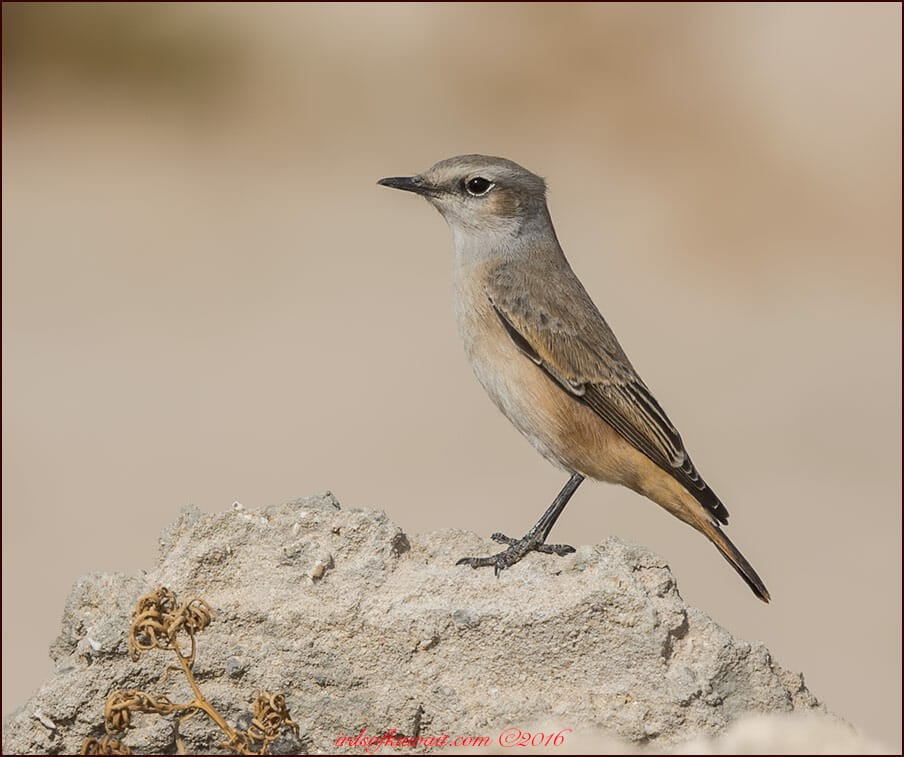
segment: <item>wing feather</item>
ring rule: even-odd
[[[634,370],[612,332],[571,269],[566,269],[574,285],[557,291],[532,286],[530,299],[524,296],[524,278],[533,272],[522,267],[517,271],[503,265],[488,278],[487,297],[512,340],[525,355],[539,366],[567,392],[588,406],[627,441],[680,483],[721,523],[727,523],[728,511],[704,481],[691,461],[679,433],[655,398]],[[569,297],[562,297],[562,290],[569,292]]]

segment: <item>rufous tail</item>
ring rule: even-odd
[[[767,603],[770,601],[770,595],[763,582],[749,562],[719,527],[711,522],[707,521],[699,528],[713,543],[719,551],[747,584],[758,598]]]

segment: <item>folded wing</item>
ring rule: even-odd
[[[568,269],[572,284],[567,290],[552,286],[546,288],[530,287],[531,298],[525,297],[524,277],[532,274],[522,266],[515,270],[502,265],[489,277],[486,292],[494,311],[511,338],[527,358],[531,359],[567,392],[589,407],[627,441],[680,483],[721,523],[728,523],[728,511],[696,470],[678,432],[660,405],[634,370],[604,319],[575,275]]]

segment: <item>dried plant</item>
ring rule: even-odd
[[[84,741],[81,752],[82,755],[128,755],[132,754],[128,747],[120,741],[114,737],[108,735],[100,739],[88,738]]]
[[[257,694],[252,707],[253,716],[250,725],[243,731],[233,728],[203,695],[192,672],[197,649],[195,636],[212,622],[214,615],[207,603],[198,597],[181,604],[171,590],[161,587],[140,598],[133,613],[128,642],[129,656],[136,662],[143,652],[156,649],[174,652],[195,697],[190,703],[178,704],[161,695],[157,696],[138,690],[115,690],[108,696],[105,706],[104,724],[107,734],[103,739],[86,738],[82,746],[81,754],[131,754],[130,750],[119,738],[132,724],[134,713],[177,715],[176,733],[181,722],[203,711],[227,736],[219,746],[238,754],[266,754],[271,743],[288,732],[298,738],[299,728],[290,715],[284,695],[264,691]],[[176,744],[180,754],[185,754],[181,738],[177,734]]]
[[[297,724],[291,719],[284,695],[264,691],[258,693],[252,707],[253,717],[252,721],[244,733],[248,740],[247,745],[253,753],[265,754],[270,743],[279,738],[287,728],[298,738],[299,733]]]

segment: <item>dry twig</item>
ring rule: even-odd
[[[207,603],[197,597],[180,604],[172,591],[161,587],[140,598],[133,613],[128,642],[130,658],[136,662],[142,653],[154,649],[173,651],[195,697],[190,703],[176,704],[164,696],[155,696],[139,690],[113,691],[106,700],[104,724],[107,734],[103,739],[85,738],[81,754],[130,754],[129,748],[117,737],[131,726],[133,713],[146,713],[162,715],[178,714],[178,723],[203,711],[224,733],[227,739],[219,746],[239,754],[266,754],[271,743],[286,733],[299,734],[299,727],[291,718],[284,695],[263,691],[255,696],[252,722],[245,731],[234,730],[203,695],[192,672],[197,650],[195,636],[212,622],[214,615]],[[176,738],[180,753],[184,753],[181,738]]]

